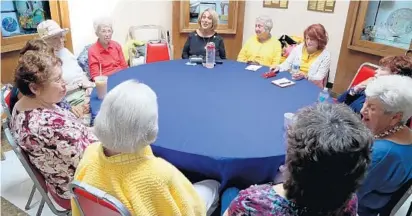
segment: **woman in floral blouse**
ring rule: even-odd
[[[54,56],[44,52],[34,51],[27,51],[24,55],[20,57],[15,73],[15,82],[17,87],[23,96],[15,105],[13,112],[11,123],[11,129],[17,142],[29,157],[30,161],[40,172],[44,176],[46,183],[50,185],[52,191],[61,197],[67,199],[71,197],[67,186],[72,180],[77,166],[86,147],[97,140],[90,130],[79,121],[72,112],[55,105],[62,100],[66,93],[66,89],[65,84],[62,78],[61,60]]]
[[[241,191],[231,203],[224,215],[235,216],[243,215],[260,216],[322,216],[357,216],[357,198],[355,193],[365,173],[370,161],[370,150],[372,142],[372,136],[370,132],[356,115],[347,106],[335,104],[318,104],[318,105],[302,109],[297,115],[296,122],[287,130],[288,142],[286,161],[286,181],[282,184],[275,185],[269,184],[253,186]]]

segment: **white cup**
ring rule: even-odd
[[[287,129],[288,129],[289,126],[293,123],[295,114],[293,113],[288,113],[290,112],[284,114],[284,128]]]

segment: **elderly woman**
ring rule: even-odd
[[[367,176],[365,180],[357,193],[359,198],[359,216],[367,216],[378,215],[379,211],[387,204],[395,191],[412,178],[412,131],[403,124],[412,116],[412,78],[398,75],[392,75],[390,76],[381,76],[370,82],[365,90],[366,100],[361,111],[363,116],[362,120],[367,127],[372,131],[375,137],[372,150],[372,162],[369,168]]]
[[[292,73],[292,78],[297,80],[305,78],[311,81],[319,87],[323,88],[325,83],[325,78],[326,78],[330,68],[331,59],[329,51],[326,50],[326,46],[328,41],[328,35],[323,25],[319,24],[313,24],[307,28],[304,32],[304,43],[301,44],[295,47],[284,62],[278,66],[274,65],[272,67],[274,71],[284,71],[291,70],[292,66],[298,67],[300,71]]]
[[[67,109],[73,112],[76,116],[76,117],[80,118],[85,125],[89,125],[90,123],[89,106],[89,104],[71,106],[65,97],[61,102],[55,104],[65,109]],[[53,48],[47,45],[45,41],[41,39],[35,39],[27,41],[26,45],[20,50],[20,57],[24,55],[26,52],[31,50],[33,51],[37,51],[44,52],[51,55],[55,55],[54,54]],[[12,93],[10,101],[10,110],[13,110],[14,106],[17,102],[23,95],[19,92],[16,86],[14,86],[11,92]]]
[[[76,58],[68,49],[64,47],[65,40],[65,36],[69,29],[63,29],[53,20],[45,20],[38,25],[37,28],[40,38],[44,40],[54,51],[56,55],[60,58],[62,62],[63,79],[67,84],[66,90],[67,92],[66,98],[71,106],[84,105],[85,109],[88,109],[89,105],[90,98],[89,97],[93,87],[94,87],[94,83],[89,81],[85,73],[78,64]]]
[[[288,141],[286,160],[286,183],[277,185],[269,184],[254,186],[240,192],[238,196],[232,201],[225,215],[280,215],[284,216],[323,215],[355,216],[357,211],[357,198],[355,193],[366,171],[370,161],[370,149],[373,137],[370,132],[350,109],[343,105],[322,103],[311,107],[304,108],[297,114],[296,122],[292,124],[287,133]]]
[[[246,62],[252,64],[268,66],[277,65],[280,63],[282,53],[282,49],[280,41],[276,38],[271,36],[271,31],[273,27],[273,23],[271,18],[267,16],[261,16],[256,18],[255,25],[255,33],[257,34],[249,38],[243,46],[238,56],[237,61],[242,62]]]
[[[214,10],[209,8],[202,12],[199,16],[198,20],[199,28],[194,32],[189,34],[188,38],[183,48],[182,54],[182,58],[185,59],[189,58],[191,56],[206,56],[205,47],[208,43],[213,42],[216,48],[216,57],[222,59],[226,59],[226,53],[223,38],[215,31],[218,25],[218,14]]]
[[[60,102],[66,94],[66,87],[62,74],[61,61],[53,55],[43,52],[27,51],[19,60],[15,73],[15,82],[18,89],[23,96],[16,104],[14,108],[10,126],[17,144],[26,152],[29,157],[30,161],[40,172],[51,187],[51,191],[61,197],[66,199],[70,198],[70,193],[67,186],[73,179],[74,173],[85,148],[97,139],[71,112],[56,105],[56,103]]]
[[[344,103],[348,105],[354,112],[359,113],[362,108],[365,101],[365,96],[364,91],[368,83],[374,79],[379,76],[396,74],[405,76],[412,77],[412,58],[407,56],[401,55],[403,56],[390,56],[383,58],[379,61],[379,67],[376,71],[375,77],[370,78],[366,80],[351,88],[338,97],[338,102]]]
[[[96,187],[118,198],[128,209],[132,215],[195,215],[210,215],[217,206],[219,182],[208,180],[193,185],[175,167],[164,160],[153,155],[150,145],[156,140],[158,129],[158,110],[157,97],[151,88],[144,84],[131,80],[119,85],[110,91],[103,100],[100,110],[96,117],[94,130],[101,143],[97,143],[88,147],[76,173],[75,179]],[[80,215],[72,201],[73,216]]]
[[[94,23],[94,29],[96,34],[98,38],[97,42],[90,47],[88,51],[88,60],[90,71],[90,75],[93,80],[97,76],[101,74],[107,76],[111,75],[119,71],[128,67],[123,54],[122,49],[120,44],[112,40],[112,36],[113,32],[112,23],[111,19],[107,18],[99,18]]]

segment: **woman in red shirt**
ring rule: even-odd
[[[100,69],[102,75],[109,76],[119,71],[119,70],[127,68],[127,64],[124,57],[121,46],[120,44],[112,40],[112,36],[113,32],[111,19],[107,18],[100,18],[94,22],[94,26],[95,32],[98,38],[97,42],[90,47],[88,51],[88,60],[90,71],[91,78],[94,80],[95,77],[100,75]]]

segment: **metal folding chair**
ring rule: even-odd
[[[145,43],[146,43],[146,47],[151,45],[157,46],[154,48],[159,48],[159,46],[162,46],[162,50],[165,43],[166,46],[168,51],[169,59],[172,59],[172,46],[169,31],[166,31],[162,26],[158,25],[142,25],[140,26],[131,26],[126,37],[126,41],[133,40],[141,41]],[[133,52],[129,49],[129,58],[131,59],[135,57]],[[145,62],[143,63],[146,63],[146,57],[147,53],[145,53]],[[164,61],[164,58],[159,59]],[[159,45],[154,45],[154,44],[158,44]],[[131,66],[135,66],[133,65],[131,64]],[[151,61],[150,59],[149,62]]]
[[[48,186],[44,178],[40,172],[32,165],[28,157],[24,151],[16,144],[13,136],[12,135],[10,130],[7,125],[3,122],[4,131],[8,141],[12,147],[18,158],[34,183],[34,185],[31,191],[29,199],[25,207],[26,210],[28,210],[30,206],[33,196],[37,188],[40,193],[42,197],[36,216],[40,216],[42,212],[45,202],[55,215],[70,215],[71,211],[70,200],[61,198],[56,194],[48,190]],[[58,210],[52,202],[48,195],[49,194],[52,196],[55,202],[66,210],[62,211]]]
[[[118,199],[99,189],[87,184],[78,181],[74,181],[69,184],[70,191],[72,192],[74,200],[82,216],[96,215],[113,216],[131,216],[131,214],[128,210]]]
[[[350,84],[348,88],[349,89],[367,79],[374,76],[375,74],[375,69],[376,71],[379,67],[380,66],[370,63],[363,63],[359,68],[356,74]]]

